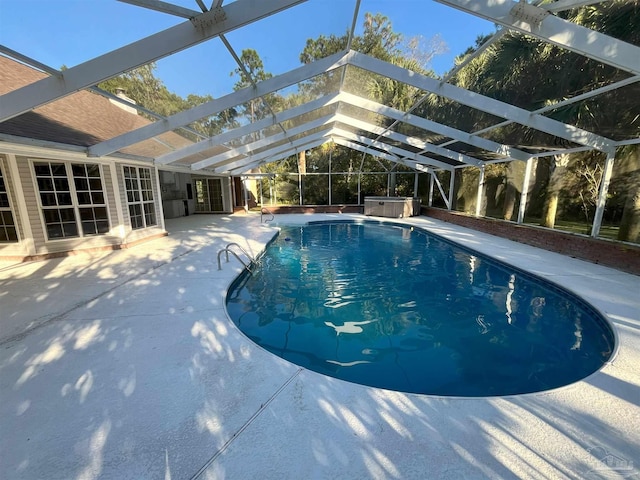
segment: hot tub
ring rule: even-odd
[[[420,199],[409,197],[379,197],[365,197],[364,204],[364,215],[398,218],[420,215]]]

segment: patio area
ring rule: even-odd
[[[253,255],[259,254],[277,231],[277,225],[338,218],[366,218],[355,214],[278,215],[268,224],[261,224],[259,214],[189,216],[167,221],[168,236],[126,250],[68,257],[24,264],[0,263],[0,472],[4,479],[196,479],[515,478],[640,478],[640,370],[640,277],[424,217],[414,217],[398,221],[423,228],[548,279],[574,291],[606,315],[616,329],[619,345],[616,357],[601,370],[579,383],[549,392],[501,398],[446,398],[393,392],[343,382],[298,367],[263,350],[241,334],[226,316],[223,297],[229,284],[241,270],[235,259],[218,270],[215,256],[228,242],[236,242]]]

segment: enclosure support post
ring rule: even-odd
[[[278,203],[278,187],[276,187],[276,178],[275,176],[272,178],[273,182],[273,201],[272,199],[273,205],[277,205]]]
[[[332,174],[331,176],[332,168],[332,153],[330,148],[329,153],[329,161],[328,182],[328,203],[330,207],[332,204]]]
[[[414,192],[413,197],[414,199],[418,198],[419,177],[419,176],[418,172],[415,172],[414,177]]]
[[[521,194],[518,212],[517,224],[522,224],[524,220],[526,209],[528,194],[532,168],[536,157],[532,157],[527,160]]]
[[[484,194],[485,178],[485,164],[480,167],[480,172],[477,191],[476,207],[475,212],[475,216],[477,217],[481,216],[482,210],[482,203]]]
[[[242,177],[241,179],[243,188],[244,196],[244,204],[245,212],[249,211],[248,197],[247,178],[248,177]]]
[[[451,193],[448,197],[445,193],[441,183],[438,177],[434,174],[435,175],[431,178],[435,181],[435,184],[437,187],[440,193],[440,195],[444,202],[448,210],[451,210],[452,205],[451,204]],[[450,185],[451,187],[451,183],[450,181]]]
[[[269,181],[269,200],[271,200],[271,205],[273,205],[273,178],[269,177],[268,179]]]
[[[363,167],[366,154],[366,153],[363,152],[360,164],[358,175],[358,205],[362,205],[365,203],[364,202],[361,196],[361,183]]]
[[[430,172],[430,184],[429,188],[428,205],[430,208],[433,204],[434,180],[435,172],[432,169]]]
[[[264,206],[263,191],[263,177],[260,177],[260,206],[262,207]]]
[[[591,231],[591,237],[598,237],[601,225],[606,202],[606,199],[611,178],[615,159],[615,148],[613,150],[607,153],[607,157],[602,176],[597,203],[596,210]]]
[[[161,199],[161,197],[157,204],[157,208],[159,209],[159,214],[160,226],[164,231],[165,229],[164,211]],[[154,172],[155,176],[156,190],[158,193],[158,197],[160,197],[161,188],[160,181],[159,177],[160,177],[159,171],[156,167]]]
[[[448,204],[447,206],[448,210],[452,210],[453,208],[454,188],[455,176],[455,169],[454,169],[450,171],[450,178],[449,195],[449,199]]]
[[[303,205],[303,201],[302,182],[302,177],[300,172],[298,172],[298,177],[299,197],[299,205]]]
[[[233,213],[235,209],[235,207],[240,205],[236,205],[237,200],[236,191],[235,180],[233,176],[230,176],[229,178],[231,201],[230,211]]]

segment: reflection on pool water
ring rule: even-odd
[[[234,282],[227,295],[227,310],[234,323],[253,341],[277,355],[310,370],[360,384],[406,392],[458,396],[491,396],[535,392],[570,384],[596,371],[612,354],[614,338],[611,328],[601,315],[581,299],[545,281],[472,252],[423,230],[389,223],[320,222],[297,227],[283,227],[279,236],[268,246],[252,276],[245,272]]]

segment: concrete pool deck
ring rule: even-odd
[[[167,221],[168,236],[125,250],[21,264],[0,263],[0,477],[4,479],[198,479],[522,478],[640,478],[640,277],[424,217],[414,217],[400,222],[417,225],[563,285],[603,312],[614,325],[620,345],[615,359],[584,381],[550,392],[499,398],[445,398],[399,393],[342,382],[301,368],[264,351],[241,334],[227,318],[222,300],[227,287],[241,270],[235,259],[217,271],[216,255],[228,242],[236,242],[255,255],[262,251],[281,223],[304,223],[313,219],[366,218],[360,215],[277,215],[274,222],[261,226],[259,214],[242,216],[196,216]]]

